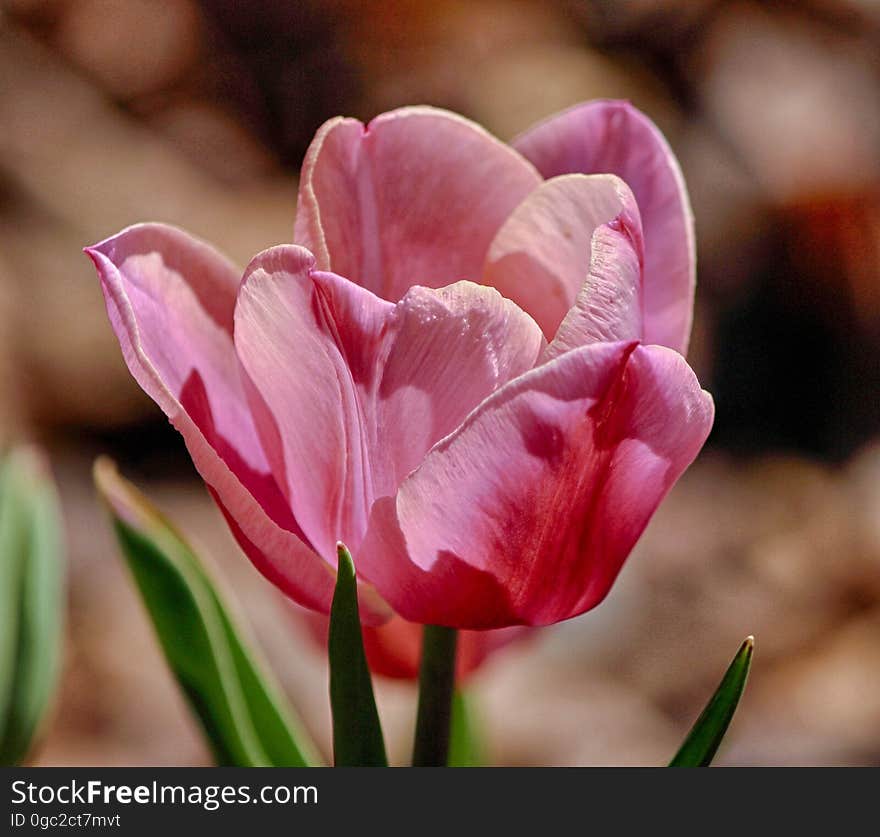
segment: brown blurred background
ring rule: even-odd
[[[292,625],[278,596],[237,551],[193,471],[179,438],[128,376],[106,319],[98,284],[80,248],[139,220],[172,221],[217,243],[242,264],[259,249],[291,238],[298,164],[317,126],[339,112],[365,119],[400,104],[429,103],[462,111],[505,139],[560,108],[593,97],[628,97],[662,126],[682,163],[696,213],[700,283],[691,361],[717,401],[718,418],[710,443],[659,512],[608,599],[599,609],[498,655],[472,682],[494,762],[506,764],[658,764],[669,758],[744,635],[755,633],[758,653],[749,687],[719,764],[880,764],[880,76],[880,6],[870,0],[812,0],[766,3],[699,0],[374,0],[0,0],[0,441],[35,438],[51,451],[69,528],[70,562],[67,659],[55,717],[35,758],[38,764],[201,764],[207,752],[165,667],[93,496],[88,469],[95,454],[108,453],[217,560],[219,573],[232,580],[254,629],[319,741],[326,747],[329,727],[324,666],[319,652]],[[413,688],[385,681],[378,690],[395,759],[405,760],[413,713]]]

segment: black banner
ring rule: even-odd
[[[852,771],[680,770],[575,768],[378,769],[104,768],[2,769],[3,805],[0,834],[23,835],[53,833],[174,834],[211,827],[234,828],[247,837],[269,833],[263,829],[283,829],[284,834],[324,834],[334,826],[356,827],[359,833],[405,834],[446,833],[456,837],[472,833],[496,833],[500,830],[589,833],[598,827],[616,834],[668,826],[680,832],[747,828],[759,814],[763,827],[774,812],[783,815],[786,827],[809,816],[812,826],[818,825],[816,804],[838,810],[831,821],[841,827],[873,804],[871,794],[859,794],[873,786],[876,773],[857,776]],[[821,794],[804,794],[802,785],[815,783]],[[834,774],[843,781],[828,781]]]

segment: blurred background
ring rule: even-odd
[[[429,103],[463,112],[506,140],[553,111],[592,97],[627,97],[662,126],[682,164],[696,215],[699,263],[696,323],[690,358],[719,413],[709,444],[657,515],[603,606],[500,653],[471,681],[493,761],[502,764],[659,764],[669,759],[745,634],[758,638],[752,678],[718,764],[880,764],[880,4],[872,0],[809,0],[767,3],[702,0],[296,0],[0,0],[0,443],[29,438],[47,446],[60,487],[70,542],[66,660],[57,707],[34,762],[43,765],[204,764],[209,754],[159,654],[151,629],[95,501],[89,473],[94,456],[106,452],[211,555],[237,593],[260,641],[319,742],[328,746],[329,723],[323,655],[292,622],[280,597],[238,551],[196,477],[180,439],[128,376],[106,318],[98,283],[80,248],[139,220],[171,221],[215,242],[242,265],[259,249],[291,239],[299,163],[316,127],[339,112],[364,119],[401,104]],[[394,759],[405,760],[413,721],[414,688],[405,682],[381,681],[378,694]]]

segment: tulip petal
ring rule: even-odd
[[[385,361],[376,409],[376,422],[383,434],[385,469],[377,486],[376,497],[394,493],[405,476],[417,467],[433,444],[456,429],[471,410],[501,386],[534,366],[546,344],[535,321],[494,289],[469,282],[459,282],[441,289],[411,288],[395,308],[389,332],[394,341]]]
[[[369,362],[378,350],[384,318],[393,306],[350,282],[314,271],[314,258],[310,252],[297,246],[277,246],[258,255],[246,269],[235,312],[235,348],[247,378],[252,411],[276,479],[312,544],[328,561],[336,552],[336,541],[357,546],[370,500],[370,477],[365,434],[360,415],[358,386],[372,387],[374,372]],[[355,359],[362,354],[368,361],[358,365]]]
[[[695,245],[692,212],[680,168],[664,137],[645,115],[624,101],[598,100],[576,106],[549,118],[514,140],[513,146],[532,162],[546,179],[569,173],[613,173],[625,180],[632,189],[641,212],[645,243],[645,342],[665,345],[685,354],[690,333],[695,282]]]
[[[641,263],[643,253],[642,234],[638,208],[629,187],[615,175],[587,175],[571,174],[550,179],[534,190],[506,221],[490,247],[482,282],[493,286],[533,315],[549,340],[553,338],[553,354],[591,342],[642,339],[642,296]],[[556,332],[577,299],[577,311],[571,312],[561,334]]]
[[[258,255],[245,272],[235,313],[235,346],[248,380],[252,409],[276,479],[311,542],[322,555],[335,553],[337,540],[348,543],[356,556],[374,498],[390,494],[438,439],[454,430],[471,410],[500,386],[533,366],[545,343],[535,322],[495,290],[465,282],[437,290],[415,287],[395,306],[339,276],[314,269],[314,257],[301,246],[280,246]]]
[[[435,445],[421,466],[403,482],[396,497],[376,501],[360,556],[360,569],[402,617],[411,621],[473,629],[496,628],[514,624],[548,624],[583,613],[601,601],[662,498],[697,454],[712,427],[713,404],[680,354],[663,347],[600,343],[575,349],[509,383],[473,412],[459,430]]]
[[[131,374],[161,408],[182,435],[195,465],[224,512],[241,544],[259,569],[272,581],[301,604],[327,611],[332,597],[334,573],[303,540],[301,532],[275,482],[256,433],[244,394],[231,334],[232,318],[239,273],[234,266],[209,246],[170,226],[142,223],[85,250],[98,268],[109,316]]]
[[[542,181],[532,164],[470,120],[434,107],[410,107],[383,114],[364,127],[358,120],[337,118],[322,126],[307,153],[302,172],[294,239],[315,253],[318,268],[343,275],[387,300],[398,301],[412,284],[436,288],[464,279],[478,282],[489,245],[504,219]]]

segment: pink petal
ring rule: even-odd
[[[394,494],[401,480],[417,467],[433,444],[456,429],[471,410],[507,381],[532,368],[546,345],[539,328],[528,315],[494,289],[468,282],[459,282],[441,289],[411,288],[401,300],[391,318],[389,336],[393,342],[385,360],[375,414],[381,436],[378,459],[387,459],[387,471],[376,495]]]
[[[344,279],[314,272],[314,258],[306,249],[283,245],[260,253],[249,265],[242,281],[235,313],[235,348],[248,380],[248,394],[254,416],[277,481],[311,543],[330,562],[339,539],[355,550],[369,509],[371,476],[366,450],[368,443],[360,417],[358,386],[372,387],[372,360],[379,347],[383,320],[393,306],[350,282],[337,292]],[[358,366],[357,359],[362,352],[367,361]]]
[[[336,274],[315,270],[311,253],[297,246],[282,246],[261,253],[247,269],[235,313],[235,345],[249,382],[251,405],[276,478],[311,543],[325,556],[333,554],[337,540],[345,541],[359,562],[357,549],[365,531],[370,507],[377,497],[393,494],[399,483],[438,439],[455,429],[471,409],[502,384],[532,367],[545,344],[535,322],[492,289],[463,282],[437,291],[415,287],[395,306]]]
[[[411,107],[380,115],[366,127],[356,120],[338,118],[327,123],[318,131],[303,164],[294,240],[315,253],[318,267],[347,277],[386,299],[397,302],[411,285],[441,287],[461,279],[478,281],[489,244],[506,217],[540,181],[539,175],[525,159],[472,122],[454,114],[430,107]]]
[[[333,592],[334,572],[301,539],[301,533],[272,476],[255,431],[243,392],[231,336],[232,315],[239,274],[233,265],[207,245],[174,228],[156,224],[136,225],[86,250],[96,266],[102,285],[109,316],[131,374],[159,405],[184,438],[195,465],[231,523],[243,546],[259,569],[290,596],[306,606],[327,609]]]
[[[668,346],[685,354],[690,333],[695,282],[695,248],[692,212],[679,166],[664,137],[648,118],[626,102],[598,100],[580,105],[556,115],[532,128],[513,142],[514,147],[535,164],[544,177],[549,178],[568,173],[613,173],[625,180],[632,189],[641,212],[645,242],[645,342]]]
[[[607,593],[622,564],[668,490],[695,457],[712,427],[713,404],[680,354],[662,347],[599,343],[571,351],[509,383],[471,414],[460,430],[438,443],[418,469],[404,481],[396,497],[377,501],[360,555],[360,568],[400,615],[411,621],[474,629],[496,628],[514,624],[547,624],[574,616],[597,605]]]
[[[548,339],[552,339],[577,299],[577,316],[572,312],[563,332],[554,341],[556,355],[563,344],[566,350],[588,342],[640,339],[642,335],[642,296],[641,263],[643,247],[641,225],[637,206],[628,186],[616,176],[571,174],[550,179],[534,190],[506,221],[490,246],[483,279],[535,317]]]

